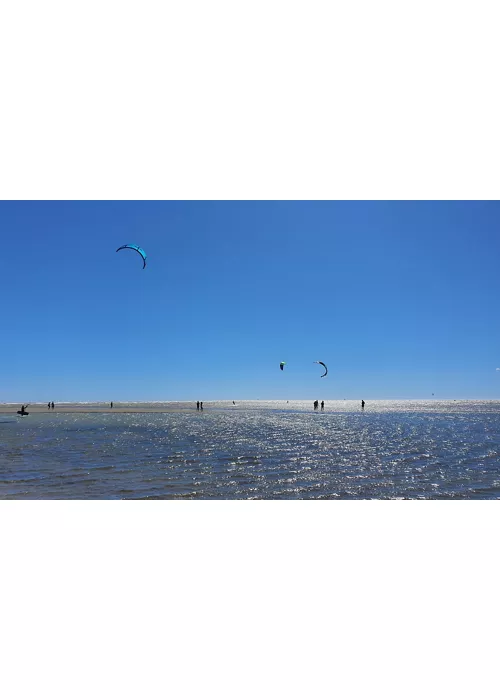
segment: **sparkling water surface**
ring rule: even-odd
[[[25,418],[6,413],[0,414],[0,498],[11,499],[368,499],[423,498],[430,499],[495,499],[500,497],[500,401],[373,401],[362,412],[357,401],[327,401],[324,412],[312,410],[312,402],[259,402],[206,402],[204,411],[168,413],[32,413]],[[157,408],[173,404],[156,404]]]

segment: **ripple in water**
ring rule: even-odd
[[[203,413],[91,414],[31,414],[30,419],[4,420],[0,426],[0,498],[33,499],[320,499],[495,499],[500,497],[500,402],[372,402],[363,413],[356,402],[327,402],[325,413],[311,411],[311,402],[240,402],[234,409],[229,402],[209,405]]]

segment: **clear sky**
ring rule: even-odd
[[[0,401],[308,399],[443,398],[500,398],[500,272],[500,202],[24,202],[0,202],[2,322]],[[114,251],[124,243],[137,243],[149,255],[146,270],[135,251]],[[321,367],[313,361],[322,359],[329,367],[328,377],[320,380]],[[283,373],[278,369],[281,360],[288,362]]]

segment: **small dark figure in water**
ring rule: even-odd
[[[51,408],[54,409],[54,402],[51,402]]]
[[[113,409],[113,402],[110,403],[110,408]]]
[[[233,400],[232,404],[233,402],[233,405],[235,405],[235,401]]]
[[[365,402],[366,401],[362,400],[361,405],[362,409],[366,408],[365,407]]]
[[[321,409],[323,412],[324,408],[324,401],[322,401],[321,404]]]
[[[203,402],[200,402],[200,410],[203,410]]]
[[[197,410],[200,410],[200,403],[201,402],[197,401]]]

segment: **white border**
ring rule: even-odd
[[[0,196],[4,199],[189,199],[498,198],[498,11],[496,3],[419,2],[224,2],[66,3],[51,1],[8,3],[1,14]],[[2,687],[7,698],[169,697],[178,698],[391,698],[496,697],[492,635],[496,611],[497,503],[204,503],[188,504],[2,503]]]

